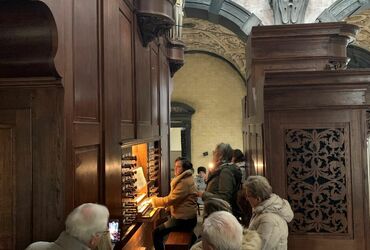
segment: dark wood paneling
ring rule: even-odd
[[[120,211],[121,206],[120,187],[121,178],[120,163],[120,140],[137,140],[136,129],[140,138],[151,138],[159,133],[159,124],[163,135],[162,150],[163,157],[162,193],[168,193],[169,188],[168,125],[168,101],[169,69],[165,55],[165,46],[157,41],[144,48],[142,43],[133,11],[132,0],[123,1],[111,0],[65,0],[61,1],[41,0],[48,5],[55,18],[58,34],[58,50],[55,63],[62,80],[56,77],[0,79],[1,90],[0,95],[0,120],[3,128],[12,129],[12,142],[15,148],[12,152],[13,168],[12,173],[4,171],[2,164],[10,153],[1,147],[1,187],[13,188],[13,193],[8,190],[0,192],[10,195],[1,197],[0,210],[12,224],[12,228],[7,226],[2,231],[12,231],[10,246],[4,248],[23,249],[32,242],[40,240],[45,241],[54,241],[65,227],[64,223],[66,215],[75,207],[84,202],[95,202],[104,203],[112,210]],[[152,229],[142,229],[142,246],[151,247],[152,243],[150,236]],[[0,142],[9,146],[9,130],[0,132]],[[13,187],[2,181],[3,174],[14,179]],[[10,215],[9,208],[2,205],[10,201],[14,204]],[[11,110],[8,116],[3,113],[4,109]],[[140,124],[136,125],[136,119]]]
[[[161,161],[161,195],[166,195],[169,193],[170,173],[170,158],[169,151],[170,153],[169,146],[170,148],[169,141],[169,85],[170,77],[169,66],[167,62],[166,57],[161,52],[160,57],[160,90],[159,88],[160,94],[160,123],[161,145],[162,158]]]
[[[74,1],[73,12],[73,48],[74,52],[73,56],[74,74],[74,114],[75,120],[91,120],[95,121],[99,120],[99,91],[98,56],[98,4],[97,0],[81,0],[77,1]]]
[[[15,213],[13,206],[15,202],[15,188],[14,184],[15,174],[15,165],[13,152],[15,147],[14,136],[14,132],[11,126],[2,125],[0,121],[0,171],[1,175],[0,180],[0,191],[2,194],[0,197],[0,216],[1,220],[0,227],[0,250],[14,249],[15,245],[14,229],[15,225],[14,221]],[[4,112],[0,112],[1,115]]]
[[[32,92],[32,146],[33,186],[33,194],[32,198],[33,206],[33,240],[45,240],[52,241],[56,238],[64,227],[64,218],[65,194],[64,189],[65,179],[65,156],[64,147],[63,90],[60,88],[56,89],[40,89]],[[44,223],[46,217],[49,223]]]
[[[102,0],[103,8],[103,42],[104,84],[103,92],[104,94],[104,116],[104,149],[104,170],[105,184],[104,189],[105,199],[105,203],[110,210],[120,208],[122,205],[120,194],[121,194],[121,150],[120,146],[121,136],[121,84],[119,76],[120,68],[120,20],[119,1],[113,0]]]
[[[74,189],[75,197],[74,201],[75,207],[83,203],[90,202],[94,203],[99,201],[98,187],[99,180],[98,179],[98,168],[99,148],[96,146],[91,146],[93,147],[79,148],[75,149],[75,168]]]
[[[90,123],[78,122],[74,122],[74,138],[75,138],[74,142],[74,146],[77,147],[87,146],[100,144],[100,136],[99,138],[100,130],[100,123]]]
[[[152,119],[151,124],[152,122],[152,135],[155,136],[159,136],[159,63],[158,48],[157,46],[153,46],[150,50],[150,60],[151,72],[150,70],[151,76],[151,93],[152,103],[151,107]]]
[[[32,206],[32,178],[31,145],[30,131],[31,126],[30,119],[30,110],[4,110],[0,111],[0,171],[1,175],[0,180],[0,192],[3,194],[0,199],[0,215],[1,219],[0,228],[0,249],[24,249],[28,243],[32,238],[31,228],[32,222],[32,210],[28,209]]]
[[[16,180],[15,178],[16,188],[15,216],[16,224],[16,249],[24,249],[29,241],[32,239],[32,224],[37,224],[32,221],[32,211],[28,209],[33,205],[33,174],[32,159],[31,130],[32,132],[31,123],[31,109],[24,109],[22,110],[17,110],[15,124],[16,124],[15,139],[16,152],[15,156],[16,166]]]
[[[143,47],[140,41],[139,31],[135,31],[135,66],[136,86],[137,122],[137,138],[147,138],[152,136],[152,130],[151,123],[152,119],[151,114],[152,111],[151,106],[151,96],[150,57],[150,47]]]
[[[132,15],[128,8],[122,5],[125,3],[121,3],[119,19],[120,27],[120,50],[119,54],[120,58],[120,68],[119,75],[120,73],[121,93],[121,134],[122,140],[133,139],[135,138],[135,94],[134,90],[133,65],[133,34],[132,30],[133,26],[132,21]]]

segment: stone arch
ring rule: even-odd
[[[366,7],[370,7],[370,4],[369,0],[355,0],[357,1],[349,0],[338,0],[335,2],[329,7],[322,12],[316,20],[316,22],[336,22],[344,20],[345,18],[350,16],[362,8]]]
[[[367,50],[355,45],[349,45],[347,48],[347,56],[351,59],[348,65],[348,68],[370,68],[370,52]]]
[[[261,20],[255,15],[236,3],[231,0],[187,0],[185,4],[185,12],[187,17],[191,17],[195,18],[204,19],[214,23],[219,24],[229,29],[239,36],[243,40],[245,40],[249,34],[253,26],[261,25]]]

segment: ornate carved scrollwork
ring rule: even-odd
[[[273,11],[274,15],[274,23],[277,24],[296,24],[303,23],[304,21],[305,14],[309,0],[269,0],[269,2]]]
[[[346,149],[348,146],[348,133],[345,128],[314,128],[312,129],[289,129],[285,130],[285,140],[287,175],[287,191],[289,201],[295,214],[294,219],[290,225],[291,232],[296,233],[308,233],[345,234],[349,232],[350,206],[347,195],[349,185],[346,180],[349,170],[346,161]]]
[[[155,0],[150,1],[146,0],[137,0],[137,12],[138,22],[141,33],[143,45],[146,46],[153,40],[157,37],[166,34],[171,28],[175,23],[174,18],[173,7],[174,3],[173,0]]]
[[[54,62],[54,58],[57,48],[57,28],[52,14],[48,7],[43,3],[38,1],[2,1],[0,9],[0,77],[6,78],[23,77],[59,77],[55,67]]]

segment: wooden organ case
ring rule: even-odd
[[[169,190],[169,101],[171,76],[182,64],[183,50],[172,51],[167,33],[174,23],[172,0],[149,1],[145,0],[29,0],[21,1],[3,0],[0,5],[0,146],[0,176],[0,192],[7,195],[0,196],[0,250],[24,249],[33,241],[54,241],[64,228],[64,222],[67,214],[80,204],[88,202],[104,204],[108,207],[112,218],[117,218],[121,222],[122,238],[116,245],[116,249],[138,249],[152,246],[151,232],[160,213],[146,204],[152,194],[166,195]],[[145,183],[141,190],[135,190],[135,175],[142,168]],[[132,164],[132,168],[122,168],[127,164]],[[125,159],[129,154],[137,158]]]
[[[319,250],[328,248],[362,250],[370,249],[370,237],[368,173],[366,154],[366,141],[367,137],[366,112],[370,106],[369,92],[370,70],[346,70],[346,46],[356,33],[356,27],[343,23],[310,24],[262,27],[253,27],[249,40],[248,49],[250,69],[249,73],[247,107],[245,117],[245,139],[247,150],[251,155],[259,174],[264,174],[269,179],[274,192],[287,199],[290,203],[294,212],[294,219],[289,225],[289,249],[302,249]]]

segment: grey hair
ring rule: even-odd
[[[221,161],[222,163],[226,163],[231,162],[233,155],[233,150],[230,144],[222,143],[221,143],[217,145],[215,150],[221,157]]]
[[[87,245],[88,245],[92,237],[98,233],[107,230],[107,226],[109,215],[109,211],[105,206],[97,204],[89,203],[85,203],[74,209],[68,216],[66,220],[66,232],[70,235],[76,238]]]
[[[203,244],[208,244],[212,246],[214,250],[240,250],[242,245],[243,237],[243,229],[241,225],[237,220],[231,213],[224,211],[213,212],[205,221],[204,220],[202,238]]]
[[[266,200],[271,197],[272,192],[272,188],[268,181],[265,177],[256,175],[254,176],[249,176],[246,181],[244,185],[244,187],[249,194],[255,198],[260,198],[262,202],[263,201]]]

